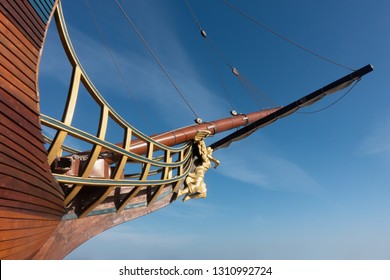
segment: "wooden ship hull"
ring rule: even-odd
[[[160,186],[150,186],[142,188],[118,213],[114,199],[108,196],[83,219],[79,219],[74,212],[65,211],[66,203],[66,194],[52,173],[52,169],[48,162],[48,153],[45,147],[42,133],[39,102],[39,93],[37,85],[39,63],[49,23],[58,1],[47,0],[35,1],[15,1],[7,0],[0,3],[1,40],[0,49],[0,189],[0,259],[61,259],[82,243],[101,232],[114,226],[157,210],[172,202],[174,194],[171,187],[180,188],[176,181]],[[146,142],[142,141],[133,151],[141,154],[147,150]],[[186,128],[180,142],[191,141],[191,129]],[[162,136],[163,141],[175,141],[176,136],[171,132]]]
[[[214,144],[213,149],[226,146],[231,142],[246,136],[255,130],[318,100],[333,91],[344,87],[372,70],[372,66],[367,66],[310,95],[282,108],[275,108],[245,115],[239,115],[213,122],[201,123],[148,138],[123,120],[103,99],[88,78],[74,53],[57,7],[61,4],[56,0],[5,0],[0,2],[0,259],[61,259],[85,241],[109,228],[160,209],[176,200],[178,191],[183,188],[184,179],[193,169],[194,155],[191,143],[198,131],[207,130],[212,134],[243,126],[244,128]],[[55,16],[65,50],[73,67],[73,72],[67,104],[62,120],[56,120],[41,114],[39,104],[39,91],[37,86],[39,63],[49,23]],[[77,98],[77,88],[81,82],[85,86],[101,108],[101,117],[97,135],[90,135],[71,126],[74,108]],[[123,142],[116,145],[104,141],[109,117],[123,128]],[[68,134],[92,145],[92,150],[82,152],[67,149],[63,143]],[[46,139],[41,131],[43,125],[56,130],[56,136],[52,139]],[[125,174],[125,165],[139,165],[139,171],[134,174]],[[44,147],[49,142],[49,148]]]
[[[49,18],[54,5],[53,1],[42,1],[35,7],[28,1],[15,1],[8,0],[0,2],[0,127],[0,225],[1,229],[0,246],[0,259],[21,259],[32,258],[54,232],[64,215],[64,193],[50,171],[47,159],[47,153],[44,147],[40,121],[39,98],[37,89],[38,67]],[[44,11],[36,12],[39,7],[45,7]]]

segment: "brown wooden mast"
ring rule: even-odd
[[[226,118],[185,127],[152,136],[150,137],[161,144],[171,147],[184,143],[193,139],[198,131],[203,130],[208,130],[212,133],[209,135],[214,135],[222,132],[247,125],[259,120],[273,113],[283,107],[277,107],[275,108],[267,109],[247,114],[241,114],[234,116]],[[133,141],[129,151],[138,154],[145,154],[147,151],[147,143],[138,139]],[[122,142],[116,145],[122,146]]]
[[[159,156],[153,156],[153,150],[163,149],[133,130],[130,126],[126,127],[124,144],[118,144],[122,149],[104,141],[104,136],[97,137],[83,133],[86,142],[93,143],[94,148],[81,176],[65,176],[61,174],[52,174],[41,130],[41,123],[50,124],[64,135],[69,133],[81,137],[81,132],[60,122],[41,115],[39,108],[39,97],[37,85],[38,67],[49,22],[55,8],[59,0],[21,1],[3,0],[0,5],[0,67],[0,218],[1,230],[0,259],[58,259],[62,258],[83,242],[105,230],[127,221],[134,219],[160,209],[174,201],[190,166],[191,146],[186,146],[179,152],[167,149],[164,152],[165,160],[158,160]],[[192,140],[199,130],[208,130],[213,134],[244,126],[241,130],[213,147],[218,148],[248,134],[278,118],[285,116],[304,104],[310,104],[322,96],[325,92],[318,92],[306,99],[284,107],[265,110],[245,115],[243,114],[219,120],[186,127],[154,136],[152,140],[169,147]],[[99,156],[103,151],[121,154],[118,158],[113,157],[118,163],[111,176],[93,177],[87,169],[92,169]],[[121,178],[124,166],[130,157],[142,167],[138,178],[126,180]],[[98,104],[102,109],[102,131],[106,129],[109,110],[108,105],[95,95]],[[82,68],[78,65],[73,65],[78,78],[85,83],[89,82],[82,74]],[[155,170],[161,171],[161,180],[148,180],[148,176]],[[115,115],[115,121],[120,125],[125,126],[120,118]],[[137,139],[130,141],[132,133]],[[360,77],[359,72],[352,80]],[[179,155],[177,159],[173,159],[173,155]],[[134,156],[147,153],[147,156]],[[61,142],[57,148],[62,149]],[[366,67],[367,72],[373,69]]]

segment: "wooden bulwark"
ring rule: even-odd
[[[208,129],[215,133],[243,125],[273,112],[269,110],[207,123],[161,135],[161,139],[147,136],[123,119],[106,101],[87,76],[75,53],[68,34],[60,3],[53,0],[25,0],[17,1],[5,0],[0,3],[0,259],[55,259],[62,258],[85,241],[106,229],[157,210],[173,202],[177,197],[177,192],[193,166],[192,140],[198,130]],[[40,113],[37,75],[41,52],[50,17],[55,17],[60,38],[73,70],[69,88],[69,93],[62,119],[58,120]],[[100,110],[97,135],[93,135],[72,126],[80,86],[86,89]],[[123,143],[114,144],[106,140],[106,133],[111,122],[123,129]],[[65,146],[65,139],[76,138],[92,147],[90,151],[78,151],[72,147]],[[42,135],[41,124],[56,131],[55,137],[51,139]],[[62,170],[69,167],[59,164],[62,157],[65,162],[78,161],[70,173]],[[44,146],[44,140],[49,148],[47,152]]]
[[[132,199],[139,195],[143,189],[157,189],[149,200],[148,206],[154,203],[167,184],[175,184],[182,180],[189,172],[191,165],[187,163],[192,161],[191,152],[192,148],[189,142],[183,143],[179,146],[173,147],[162,144],[138,130],[120,116],[107,102],[94,85],[83,68],[73,47],[67,28],[61,4],[59,3],[54,15],[59,36],[73,70],[69,83],[68,95],[63,114],[61,119],[56,119],[41,113],[41,124],[56,131],[55,137],[48,146],[48,163],[53,166],[52,172],[65,191],[66,195],[64,203],[69,211],[73,211],[80,218],[86,217],[108,199],[113,199],[113,193],[120,192],[119,196],[115,197],[118,212],[122,211]],[[100,117],[98,121],[98,133],[94,135],[73,126],[80,88],[85,88],[95,104],[91,104],[100,109]],[[63,152],[63,145],[69,137],[76,138],[80,141],[92,146],[91,150],[78,154],[68,154]],[[125,142],[121,144],[114,144],[106,140],[109,118],[118,126],[123,128],[122,135]],[[145,143],[149,148],[146,156],[142,153],[137,154],[131,151],[134,141]],[[183,150],[187,150],[186,157],[181,161],[172,162],[171,157]],[[125,168],[143,170],[136,176],[131,178],[125,174]],[[63,160],[70,163],[66,168],[73,171],[69,173],[62,168],[57,168],[57,163]],[[154,177],[156,169],[162,174],[160,179]],[[165,158],[159,155],[159,151],[165,153]],[[81,155],[85,160],[80,160]],[[187,168],[181,168],[184,164]]]
[[[50,172],[40,126],[38,99],[36,82],[40,51],[43,44],[47,22],[55,1],[43,1],[48,9],[47,16],[43,20],[29,1],[2,0],[0,4],[0,259],[22,259],[31,258],[39,250],[56,228],[64,213],[63,199],[64,195],[62,190]]]

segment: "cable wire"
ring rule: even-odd
[[[194,20],[198,27],[203,38],[204,38],[210,59],[212,62],[219,80],[221,84],[226,97],[228,101],[232,111],[234,110],[234,106],[224,81],[221,74],[214,56],[213,57],[212,48],[210,42],[205,31],[202,27],[193,10],[191,6],[188,1],[189,0],[185,0],[188,9],[192,15],[194,19]]]
[[[302,114],[312,114],[320,112],[325,110],[331,107],[337,103],[342,99],[349,93],[352,91],[352,90],[357,84],[361,79],[358,79],[345,93],[336,100],[330,104],[320,109],[312,111],[302,112],[297,112],[295,113]]]
[[[192,15],[195,21],[195,22],[198,26],[201,31],[203,30],[202,26],[201,26],[199,21],[198,20],[189,3],[187,0],[185,0],[185,2],[187,6],[188,9]]]
[[[104,34],[98,23],[98,22],[89,4],[89,0],[84,0],[85,3],[87,7],[91,17],[92,18],[96,28],[104,44],[105,48],[109,55],[113,63],[116,68],[118,73],[128,92],[137,110],[143,118],[142,118],[145,123],[148,127],[150,132],[152,132],[151,125],[146,115],[139,105],[133,93],[130,89],[130,87],[121,70],[118,63],[113,54],[110,47],[108,42],[104,35]]]
[[[228,95],[226,87],[219,71],[218,70],[218,66],[215,59],[212,54],[212,48],[216,54],[219,55],[222,60],[229,68],[238,79],[242,85],[248,92],[250,97],[258,109],[262,108],[255,97],[261,97],[265,96],[265,98],[261,98],[263,101],[268,100],[268,104],[275,104],[277,103],[263,93],[252,83],[238,72],[236,68],[230,63],[229,63],[227,59],[223,53],[213,41],[213,40],[206,36],[204,30],[196,16],[191,6],[187,0],[185,0],[188,9],[192,15],[196,24],[199,28],[203,37],[204,37],[211,59],[214,64],[217,73],[223,87],[228,100],[231,106],[232,110],[234,109],[232,102],[229,95]]]
[[[266,94],[263,92],[247,78],[239,72],[237,70],[238,74],[239,75],[236,75],[238,79],[242,85],[249,93],[249,95],[259,109],[263,109],[269,107],[276,107],[281,106]]]
[[[183,94],[165,68],[154,53],[150,47],[128,15],[124,9],[120,4],[118,0],[115,0],[116,3],[118,7],[128,22],[141,40],[145,47],[149,52],[158,64],[177,92],[181,97],[185,103],[192,112],[197,119],[199,119],[199,117],[196,113]]]
[[[240,14],[253,22],[262,28],[278,37],[291,44],[323,60],[343,68],[352,71],[356,71],[353,68],[346,66],[319,54],[299,44],[280,33],[275,31],[255,18],[249,15],[228,1],[227,0],[223,0],[223,3],[224,2],[234,10]]]

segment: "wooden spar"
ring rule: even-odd
[[[124,162],[129,155],[120,156],[113,174],[94,180],[85,170],[90,167],[89,161],[82,172],[86,176],[67,176],[72,179],[84,179],[94,183],[101,181],[109,182],[104,186],[80,185],[59,183],[51,172],[43,142],[39,106],[39,95],[37,90],[38,66],[49,21],[59,0],[19,1],[1,0],[0,9],[0,179],[0,213],[1,237],[0,259],[23,259],[30,258],[39,259],[46,258],[59,259],[90,238],[109,228],[160,209],[176,199],[175,195],[185,178],[176,179],[180,174],[189,174],[182,170],[191,166],[183,164],[176,173],[173,173],[171,152],[166,150],[164,162],[155,160],[152,152],[158,148],[155,144],[147,144],[142,136],[130,143],[132,130],[128,128],[125,132],[125,144],[118,144],[134,153],[141,154],[149,153],[143,164],[138,181],[132,178],[124,183],[129,184],[142,181],[143,185],[121,187],[116,181],[127,181],[121,179]],[[311,99],[301,99],[285,108],[276,108],[186,127],[154,136],[154,140],[167,146],[173,146],[192,140],[199,130],[208,130],[213,134],[243,126],[242,133],[229,141],[242,137],[269,123],[317,100],[330,92],[330,90]],[[107,127],[108,113],[108,105],[98,97],[102,110],[102,125],[97,139],[102,140]],[[175,176],[174,180],[159,185],[157,180],[147,181],[151,169],[162,172],[162,180]],[[64,210],[64,203],[69,197],[69,191],[78,190],[74,195],[75,199],[68,209]],[[177,161],[184,161],[185,156],[184,149],[179,155]],[[102,147],[95,143],[94,151]],[[79,212],[82,219],[74,218]],[[120,202],[119,210],[115,202]]]
[[[343,89],[351,85],[352,82],[359,79],[363,76],[373,71],[373,65],[367,65],[331,83],[322,88],[311,93],[293,102],[288,105],[283,107],[264,117],[242,128],[218,141],[212,144],[211,148],[215,150],[221,148],[228,147],[231,143],[235,141],[240,140],[248,136],[260,128],[270,124],[278,119],[289,115],[301,108],[312,104],[318,101],[327,95],[331,94],[335,92]]]
[[[231,142],[244,138],[258,129],[271,123],[278,119],[289,115],[301,108],[309,105],[317,101],[330,94],[340,90],[350,85],[354,81],[360,78],[374,69],[370,64],[343,77],[318,90],[311,93],[293,102],[286,106],[263,110],[247,114],[242,114],[235,116],[210,122],[189,126],[168,132],[152,136],[153,140],[170,147],[189,141],[194,138],[197,132],[201,130],[209,130],[212,135],[235,128],[242,126],[244,127],[222,139],[211,145],[214,150],[223,147],[229,146]],[[147,143],[138,139],[133,141],[129,151],[138,154],[146,154],[147,150]],[[120,142],[119,146],[123,145]]]
[[[202,130],[206,130],[210,131],[212,135],[252,123],[271,114],[281,108],[279,107],[277,108],[267,109],[247,114],[243,114],[213,121],[189,126],[181,128],[171,131],[163,133],[158,135],[152,136],[153,140],[170,147],[180,144],[184,143],[193,139],[198,131]],[[145,154],[147,149],[146,143],[141,141],[134,141],[131,146],[130,151],[138,154]]]
[[[189,126],[152,136],[150,137],[155,141],[166,146],[172,147],[184,143],[193,139],[198,131],[203,130],[208,130],[212,133],[209,135],[214,135],[218,133],[250,124],[271,114],[280,109],[282,107],[277,107],[275,108],[267,109],[254,112],[247,114],[242,114],[222,119]],[[141,155],[147,153],[148,146],[146,142],[138,139],[132,141],[129,151]],[[77,153],[80,155],[88,154],[91,152],[87,152]],[[115,155],[111,160],[116,161]],[[102,153],[106,152],[106,150],[102,148]],[[117,146],[122,146],[122,143],[118,143]],[[153,149],[158,150],[157,146]]]
[[[166,146],[172,147],[184,143],[193,139],[198,131],[203,130],[209,130],[212,135],[243,126],[245,126],[261,119],[281,109],[283,107],[277,107],[275,108],[267,109],[245,114],[241,114],[226,118],[185,127],[155,135],[150,137],[155,141]],[[147,153],[148,146],[147,143],[139,139],[137,139],[131,142],[130,152],[141,155]],[[90,151],[84,151],[77,154],[79,155],[86,155],[90,153]],[[101,153],[107,152],[107,150],[103,148]],[[122,146],[122,143],[118,143],[117,146]],[[115,156],[110,160],[115,161]],[[157,146],[153,149],[158,150]]]

